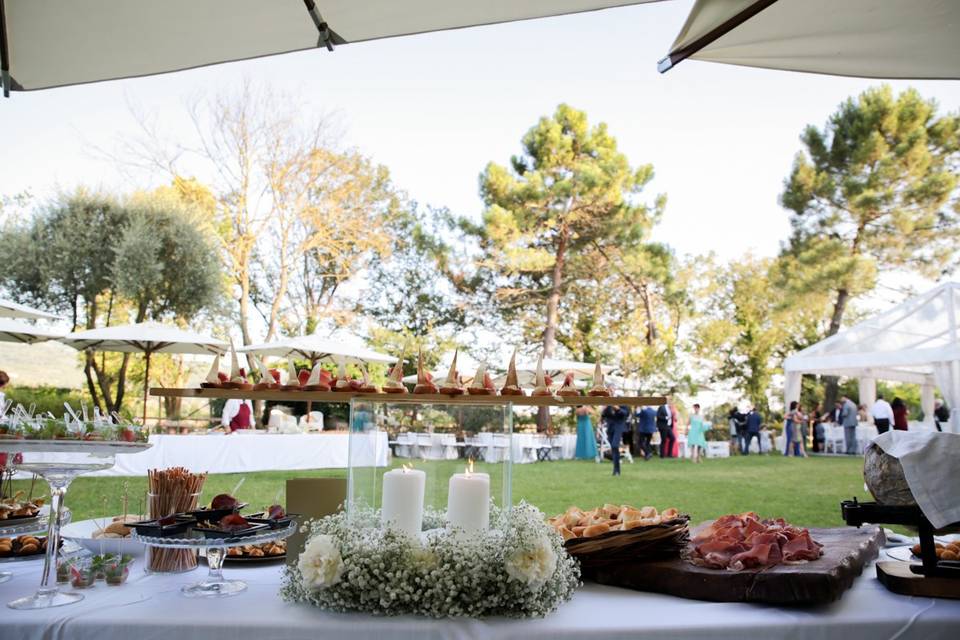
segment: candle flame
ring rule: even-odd
[[[408,473],[412,468],[412,466],[405,463],[406,464],[402,464],[402,469],[403,473]]]
[[[473,473],[474,463],[473,459],[469,457],[468,462],[468,464],[466,468],[466,475],[469,476]]]

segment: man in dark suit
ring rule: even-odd
[[[649,406],[646,406],[636,412],[637,427],[636,428],[636,435],[638,439],[638,445],[644,457],[644,460],[648,460],[652,457],[651,444],[651,439],[653,434],[657,432],[656,423],[656,410]]]
[[[621,405],[622,406],[606,406],[602,412],[602,418],[605,422],[608,439],[611,449],[613,464],[613,476],[620,476],[620,448],[622,436],[626,429],[626,425],[627,421],[630,416],[630,411],[629,407]]]
[[[742,452],[743,455],[749,455],[749,448],[754,435],[758,443],[758,451],[762,451],[762,446],[760,438],[760,433],[762,425],[762,417],[754,405],[746,417],[746,437]]]
[[[658,408],[656,418],[656,425],[661,437],[660,452],[660,458],[672,457],[673,445],[676,439],[672,429],[673,425],[672,413],[668,405],[663,405]]]

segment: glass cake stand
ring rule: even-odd
[[[140,535],[136,532],[131,533],[131,540],[155,548],[205,550],[209,570],[207,576],[201,581],[180,587],[184,596],[193,598],[206,597],[226,597],[236,595],[246,590],[247,584],[241,580],[228,580],[224,578],[222,568],[227,548],[246,545],[254,545],[283,540],[294,534],[297,529],[297,521],[292,519],[286,527],[275,529],[268,529],[256,535],[228,538],[205,538],[202,533],[194,530],[181,537],[152,537]]]
[[[49,513],[49,507],[44,507],[39,516],[18,524],[0,524],[0,538],[4,538],[8,537],[12,538],[25,535],[37,535],[45,533],[48,529]],[[69,524],[72,518],[72,515],[69,509],[64,508],[61,518],[61,525]],[[9,581],[13,576],[12,572],[0,570],[0,584]],[[16,561],[18,558],[8,558],[7,561]],[[33,559],[34,556],[32,556],[23,560]]]
[[[112,468],[117,454],[135,453],[148,449],[150,444],[90,440],[86,441],[69,439],[52,440],[10,439],[0,441],[0,451],[22,454],[22,461],[14,464],[16,469],[36,474],[48,482],[50,494],[50,511],[47,530],[47,545],[40,585],[33,595],[19,598],[8,603],[8,607],[22,610],[43,609],[73,604],[82,600],[84,595],[74,592],[61,592],[56,585],[56,556],[58,551],[65,510],[63,500],[67,490],[73,479],[82,474]]]

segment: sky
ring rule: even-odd
[[[82,184],[122,190],[155,185],[160,176],[128,176],[90,148],[111,149],[137,129],[130,105],[158,120],[172,140],[190,134],[183,106],[192,99],[236,89],[245,78],[300,96],[308,104],[303,113],[305,123],[325,111],[334,113],[345,144],[388,166],[397,185],[420,203],[448,207],[460,215],[479,216],[478,176],[488,162],[506,163],[519,150],[522,134],[562,101],[586,111],[592,122],[605,121],[633,165],[653,163],[656,175],[647,192],[667,194],[666,214],[654,234],[684,256],[715,252],[722,258],[774,255],[789,231],[787,215],[777,200],[806,124],[822,125],[842,100],[880,82],[876,81],[744,68],[687,60],[665,75],[656,72],[656,61],[667,52],[692,3],[677,1],[343,46],[332,53],[317,50],[152,77],[25,93],[0,102],[0,195],[28,191],[41,198]],[[951,111],[960,106],[960,82],[890,82],[897,89],[913,86]]]

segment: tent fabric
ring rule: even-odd
[[[678,63],[695,43],[701,43],[721,26],[735,24],[738,15],[759,9],[757,13],[690,55],[691,59],[763,68],[871,78],[904,79],[959,79],[960,74],[960,2],[952,0],[793,0],[697,0],[675,41],[661,70]]]
[[[168,325],[152,322],[113,326],[88,330],[69,334],[59,340],[79,350],[87,350],[135,353],[168,353],[205,355],[220,354],[226,350],[227,344],[214,338]]]
[[[45,341],[62,337],[64,332],[35,326],[24,322],[9,318],[0,317],[0,342],[10,342],[28,344]]]
[[[396,358],[375,351],[358,344],[358,338],[343,335],[327,338],[313,334],[314,335],[286,338],[271,342],[240,347],[238,351],[264,356],[304,358],[312,362],[323,361],[354,363],[395,363]]]
[[[960,434],[960,413],[956,412],[960,404],[960,283],[947,282],[859,323],[787,358],[783,364],[787,380],[784,399],[788,402],[799,395],[798,377],[804,373],[902,381],[938,387],[952,411],[952,427]]]
[[[0,317],[7,318],[37,319],[59,320],[59,316],[52,314],[18,303],[5,299],[0,299]]]
[[[232,0],[228,3],[200,0],[4,0],[9,57],[9,76],[14,90],[29,90],[156,74],[214,64],[315,48],[323,44],[308,5],[314,5],[319,16],[333,33],[337,44],[580,12],[642,3],[654,0],[541,0],[476,2],[468,0],[286,0],[281,2],[258,0]]]

